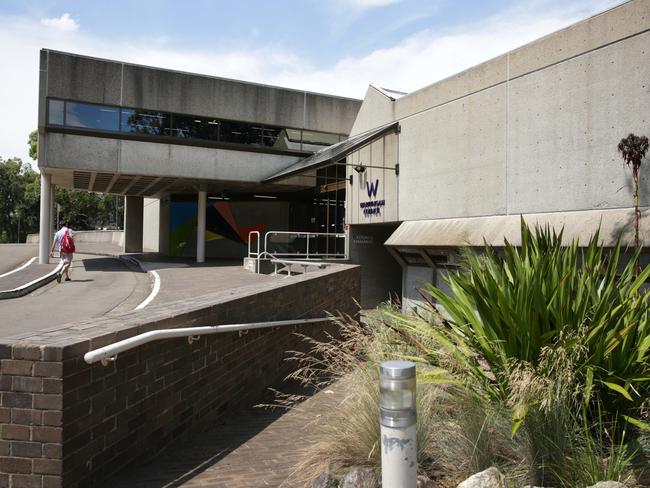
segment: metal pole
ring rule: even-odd
[[[382,487],[387,488],[417,488],[417,453],[416,430],[416,389],[415,364],[407,361],[388,361],[380,364],[380,409],[381,441]]]

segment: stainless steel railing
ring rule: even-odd
[[[84,360],[90,364],[100,362],[105,366],[116,359],[118,354],[157,340],[186,337],[191,344],[201,336],[238,331],[241,334],[253,329],[275,328],[287,326],[303,325],[333,320],[329,317],[300,319],[233,324],[212,326],[163,329],[151,331],[90,351],[84,355]]]

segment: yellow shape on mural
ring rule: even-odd
[[[206,241],[218,240],[219,239],[224,239],[225,237],[219,234],[206,230]]]

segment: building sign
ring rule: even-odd
[[[381,215],[381,208],[385,206],[385,200],[371,200],[369,201],[360,203],[360,208],[362,209],[365,216]],[[379,179],[376,179],[374,183],[366,181],[365,184],[367,193],[369,198],[376,198],[377,193],[379,186]]]

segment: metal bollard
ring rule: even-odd
[[[382,488],[415,488],[417,484],[416,408],[416,391],[415,364],[407,361],[387,361],[380,364],[380,408],[381,442]]]

